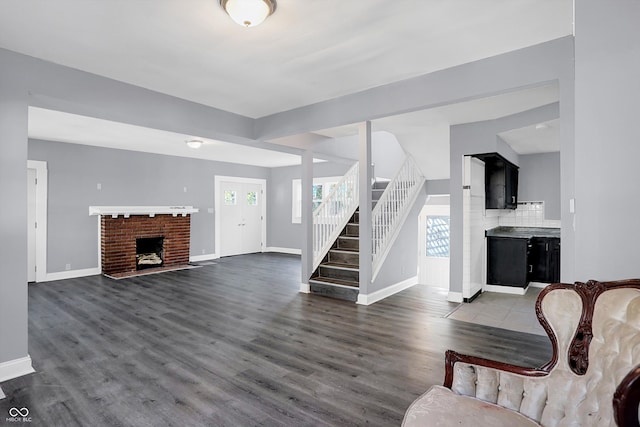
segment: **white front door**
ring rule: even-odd
[[[36,184],[37,173],[36,169],[29,168],[27,169],[28,177],[28,184],[27,188],[28,202],[27,220],[28,224],[28,282],[36,282],[36,252],[37,248],[36,241],[36,209],[37,205]]]
[[[450,216],[449,195],[445,196],[430,196],[419,216],[419,283],[437,287],[449,289],[449,220]]]
[[[227,256],[250,253],[261,252],[263,246],[262,237],[263,219],[262,212],[263,196],[262,185],[255,183],[228,181],[220,182],[220,189],[218,197],[218,210],[220,218],[220,256]]]

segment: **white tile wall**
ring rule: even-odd
[[[528,227],[545,227],[560,228],[560,220],[545,220],[544,202],[528,201],[526,202],[518,202],[517,209],[510,211],[501,211],[502,213],[499,219],[499,226],[505,226]]]

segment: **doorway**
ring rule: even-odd
[[[46,281],[47,239],[47,163],[43,161],[35,161],[29,160],[27,164],[27,199],[28,203],[27,210],[28,236],[28,253],[27,278],[28,282],[42,282]]]
[[[419,247],[418,251],[419,257],[419,283],[441,288],[449,289],[449,234],[450,200],[449,195],[430,195],[419,216]]]
[[[216,214],[215,221],[216,250],[220,257],[251,253],[263,252],[266,241],[266,201],[265,180],[248,178],[215,176],[215,210]]]

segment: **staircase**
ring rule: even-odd
[[[359,208],[352,216],[309,280],[310,292],[314,294],[356,302],[359,292]],[[372,204],[371,209],[373,209],[386,188],[388,181],[375,181],[372,187]]]

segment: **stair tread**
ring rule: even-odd
[[[359,236],[344,234],[346,235],[341,235],[337,238],[342,239],[348,239],[355,240],[359,239]]]
[[[355,270],[359,270],[359,266],[354,264],[343,263],[335,262],[324,262],[320,264],[320,266],[329,267],[335,267],[343,269]]]
[[[327,284],[331,285],[334,284],[356,288],[360,287],[358,282],[349,281],[333,278],[329,278],[320,276],[309,279],[309,283],[316,282],[323,284]]]
[[[329,250],[331,251],[329,252],[348,253],[352,254],[356,253],[359,253],[359,249],[357,248],[333,248]]]

